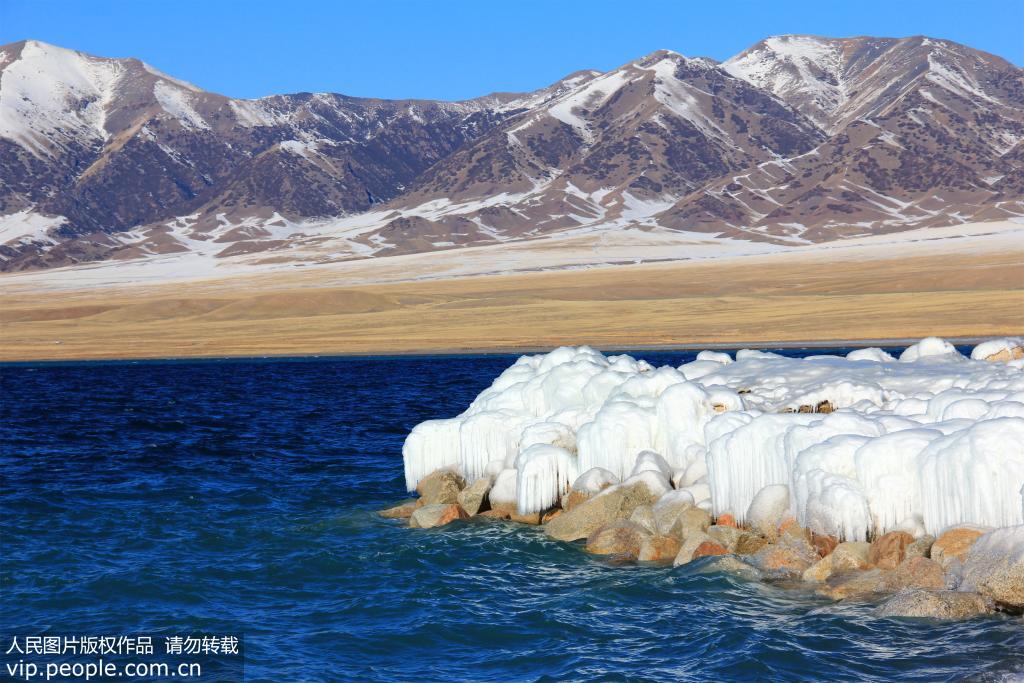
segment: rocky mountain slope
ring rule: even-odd
[[[765,40],[724,63],[659,51],[606,73],[581,71],[532,94],[496,94],[464,102],[390,101],[305,93],[239,101],[198,89],[133,59],[104,59],[29,40],[0,47],[0,270],[19,270],[103,259],[153,258],[178,253],[213,258],[336,260],[529,238],[573,231],[640,229],[705,233],[721,239],[768,240],[786,244],[1024,214],[1024,71],[997,57],[955,43],[919,37],[902,39],[783,36]]]

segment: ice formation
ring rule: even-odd
[[[1019,338],[980,343],[968,359],[947,342],[932,336],[906,349],[897,359],[878,348],[856,350],[845,356],[822,355],[799,359],[756,350],[741,350],[735,356],[706,350],[681,367],[656,367],[626,355],[606,356],[589,347],[564,347],[542,355],[523,356],[507,369],[458,417],[422,422],[411,431],[404,446],[406,484],[411,491],[425,475],[439,468],[455,468],[469,481],[485,476],[492,480],[491,501],[515,505],[522,515],[549,509],[571,488],[595,494],[604,487],[643,481],[654,493],[685,496],[718,515],[728,512],[744,523],[754,500],[779,502],[783,490],[788,514],[811,530],[857,541],[896,529],[935,534],[957,523],[1001,527],[1024,524],[1024,361]]]

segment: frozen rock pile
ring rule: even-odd
[[[458,491],[475,487],[474,513],[544,524],[548,535],[563,540],[587,539],[594,552],[620,552],[636,559],[687,561],[708,555],[744,556],[736,547],[751,549],[745,564],[763,573],[786,569],[812,580],[833,580],[832,563],[842,570],[897,572],[907,560],[928,559],[929,539],[957,529],[973,529],[979,557],[967,562],[966,550],[945,565],[902,567],[914,577],[932,572],[931,583],[883,576],[885,590],[971,585],[1014,595],[1024,567],[1024,339],[994,340],[978,345],[968,359],[941,338],[927,338],[905,350],[897,359],[879,349],[860,349],[843,356],[821,355],[798,359],[750,349],[729,354],[705,351],[681,367],[656,367],[626,355],[606,356],[588,347],[563,347],[544,355],[524,356],[505,371],[458,417],[422,422],[410,432],[403,450],[407,487],[421,492],[418,506],[459,506]],[[929,596],[903,600],[909,611],[950,600]],[[467,516],[463,509],[417,513],[421,518],[458,519]],[[440,497],[422,494],[445,480],[456,493]],[[867,546],[888,556],[858,559]],[[917,543],[928,548],[908,558],[905,553]],[[850,587],[827,589],[844,598]]]

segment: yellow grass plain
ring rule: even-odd
[[[606,349],[726,345],[765,345],[806,341],[822,343],[911,339],[934,334],[958,339],[1024,333],[1024,245],[981,253],[951,249],[944,253],[872,253],[870,257],[830,250],[712,260],[405,281],[341,287],[318,271],[242,274],[216,280],[39,291],[7,285],[0,290],[0,360],[87,359],[413,353],[544,349],[564,344],[589,344]]]

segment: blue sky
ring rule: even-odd
[[[542,87],[573,71],[588,68],[606,70],[663,47],[686,54],[724,59],[767,36],[785,33],[807,33],[835,36],[870,35],[899,36],[922,34],[959,41],[1024,65],[1024,0],[885,0],[819,0],[815,2],[728,1],[664,2],[561,1],[378,2],[175,0],[0,0],[0,44],[29,37],[105,56],[135,56],[172,75],[237,98],[300,91],[331,91],[360,96],[462,99],[497,91],[525,91]]]

